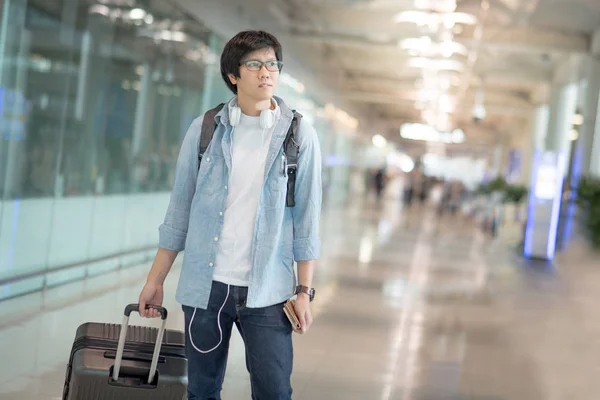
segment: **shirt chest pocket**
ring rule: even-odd
[[[202,159],[198,175],[197,187],[196,188],[197,193],[204,195],[213,195],[226,190],[226,168],[224,156],[212,153],[207,153]]]
[[[268,187],[270,191],[276,192],[287,191],[287,181],[288,181],[286,169],[287,169],[287,164],[284,156],[284,152],[281,150],[276,159],[275,164],[270,172],[268,180]]]
[[[270,210],[277,209],[283,209],[285,206],[285,199],[287,191],[287,186],[288,178],[284,172],[283,166],[280,161],[270,172],[267,182],[267,196],[265,197],[266,201],[265,208]]]

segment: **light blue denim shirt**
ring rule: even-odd
[[[321,165],[321,156],[318,138],[314,128],[302,118],[296,138],[300,146],[297,171],[295,197],[296,203],[294,207],[286,207],[287,178],[284,174],[282,159],[284,154],[283,143],[294,114],[280,98],[276,98],[282,114],[275,127],[266,160],[265,181],[260,197],[255,225],[247,306],[253,308],[270,306],[287,300],[292,296],[296,285],[294,261],[306,261],[318,259],[320,251],[319,228],[322,196]],[[227,104],[215,118],[217,127],[198,171],[198,152],[203,116],[196,118],[188,129],[179,154],[171,197],[164,221],[159,228],[159,247],[180,252],[185,249],[182,269],[176,295],[178,303],[206,310],[210,294],[215,260],[219,247],[219,240],[223,226],[231,164],[230,144],[232,139]]]

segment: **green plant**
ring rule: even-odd
[[[528,193],[528,188],[522,185],[507,185],[504,190],[504,202],[521,203]]]
[[[585,227],[593,246],[600,249],[600,178],[588,176],[581,178],[577,186],[577,202],[583,214],[583,220]]]
[[[497,191],[500,192],[504,191],[507,186],[507,182],[506,181],[503,177],[499,176],[493,180],[489,183],[489,187],[492,193]]]
[[[507,184],[504,178],[498,176],[493,180],[479,184],[476,191],[478,194],[485,195],[489,195],[495,192],[500,192],[504,191]]]

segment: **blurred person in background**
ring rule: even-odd
[[[385,167],[381,167],[375,174],[374,179],[374,183],[377,201],[380,201],[383,195],[387,181],[386,171]]]

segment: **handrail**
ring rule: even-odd
[[[51,273],[72,269],[78,267],[119,257],[132,254],[151,250],[156,248],[156,246],[148,246],[140,248],[95,258],[88,259],[72,263],[31,272],[6,278],[0,279],[0,286],[17,282],[41,276]]]

